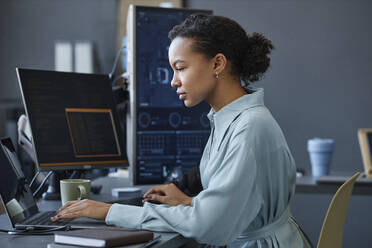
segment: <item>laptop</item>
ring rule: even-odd
[[[54,228],[66,225],[71,220],[61,220],[57,222],[51,222],[50,218],[55,215],[55,211],[49,211],[45,212],[39,211],[37,204],[24,175],[14,147],[10,138],[0,139],[0,144],[2,148],[1,156],[5,157],[4,162],[0,166],[2,180],[0,180],[0,199],[3,206],[9,219],[13,229],[35,229]],[[93,227],[91,226],[81,225],[71,225],[71,228],[82,228]]]

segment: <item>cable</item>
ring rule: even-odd
[[[33,196],[35,197],[44,185],[48,178],[52,175],[53,171],[50,171],[43,180],[42,182],[36,190],[34,191]]]
[[[40,171],[38,171],[35,175],[31,181],[29,185],[30,188],[32,188],[33,184],[35,181],[37,177],[40,173]]]
[[[28,229],[22,230],[12,230],[0,229],[0,232],[4,232],[9,234],[10,235],[48,235],[55,234],[52,232],[57,231],[63,230],[67,231],[71,230],[71,226],[69,225],[66,225],[62,226],[50,228],[42,229],[35,229],[35,227],[29,227]]]
[[[125,45],[121,47],[117,53],[117,54],[115,58],[114,64],[113,65],[112,70],[109,74],[109,78],[112,80],[113,75],[115,72],[117,67],[118,61],[122,52],[123,52],[126,47]]]
[[[76,174],[77,174],[77,170],[74,170],[69,177],[69,179],[71,179],[75,178]]]

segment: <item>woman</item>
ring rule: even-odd
[[[154,187],[144,194],[144,207],[100,203],[88,200],[69,202],[59,210],[54,220],[61,218],[88,217],[105,220],[107,224],[125,227],[161,231],[175,231],[186,237],[191,237],[204,244],[234,247],[310,247],[298,226],[291,217],[288,206],[295,189],[295,164],[281,130],[263,102],[263,89],[251,88],[248,83],[259,80],[270,64],[269,54],[273,48],[272,42],[256,32],[249,36],[236,22],[224,17],[197,14],[191,16],[170,31],[169,61],[174,73],[171,86],[177,88],[177,94],[187,107],[192,107],[204,100],[212,107],[208,116],[211,126],[211,133],[200,163],[200,172],[203,189],[198,195],[192,198],[184,194],[173,184]],[[150,204],[149,200],[160,201],[161,205]]]

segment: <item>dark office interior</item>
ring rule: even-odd
[[[316,137],[334,139],[335,145],[331,167],[331,173],[343,172],[352,173],[364,170],[357,135],[358,128],[372,128],[372,47],[371,16],[372,2],[364,0],[349,1],[343,0],[308,1],[278,0],[233,0],[229,1],[209,0],[184,0],[184,6],[188,8],[205,9],[212,10],[214,14],[229,17],[240,23],[248,33],[260,32],[273,41],[275,48],[271,57],[271,66],[263,79],[254,86],[265,88],[265,103],[281,126],[296,162],[297,167],[310,174],[311,170],[306,140]],[[54,70],[54,42],[60,40],[76,41],[81,40],[91,41],[94,47],[94,73],[110,73],[117,52],[118,8],[118,0],[31,0],[7,0],[0,2],[0,76],[0,137],[9,136],[16,142],[16,122],[23,109],[15,67]],[[370,233],[370,224],[372,220],[369,214],[372,204],[371,195],[353,195],[350,200],[345,226],[343,242],[344,247],[370,247],[372,240]],[[319,235],[324,216],[332,196],[331,194],[308,194],[297,193],[292,200],[291,211],[304,230],[315,243]]]

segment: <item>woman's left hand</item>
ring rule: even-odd
[[[143,202],[154,201],[155,201],[172,206],[176,206],[181,204],[184,205],[188,205],[190,206],[192,201],[192,197],[190,197],[185,194],[180,190],[172,183],[171,184],[155,186],[145,193]]]
[[[57,211],[55,216],[51,218],[52,221],[56,221],[60,219],[68,219],[72,218],[85,217],[92,218],[104,221],[111,206],[111,204],[109,204],[85,199],[83,200],[69,201]]]

